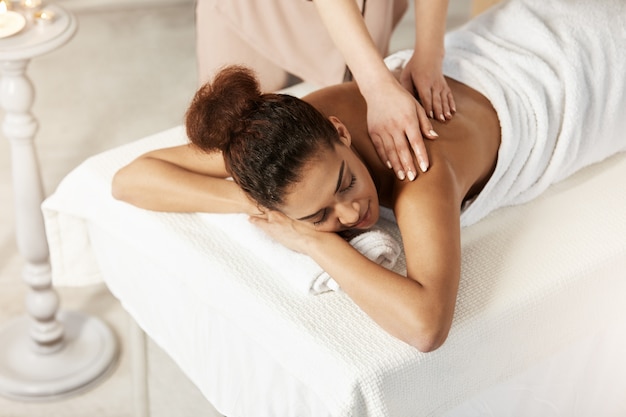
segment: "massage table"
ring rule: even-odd
[[[241,215],[196,213],[156,213],[111,198],[111,180],[117,170],[148,150],[187,143],[184,127],[178,126],[92,157],[72,171],[43,205],[55,286],[104,283],[142,330],[165,351],[219,412],[230,417],[317,417],[626,416],[626,206],[626,152],[605,156],[624,147],[623,79],[618,71],[598,71],[599,62],[616,69],[626,64],[621,48],[626,37],[624,19],[610,19],[618,27],[599,26],[625,6],[617,0],[595,8],[580,0],[574,10],[570,3],[533,1],[503,3],[446,37],[445,73],[477,89],[489,98],[498,114],[502,135],[497,165],[484,190],[462,213],[461,222],[473,213],[474,222],[461,229],[462,259],[460,283],[452,326],[445,344],[434,352],[423,353],[384,332],[341,290],[313,295],[292,285],[313,262],[304,256],[292,263],[294,254],[271,241]],[[391,211],[383,211],[386,233],[402,242]],[[401,53],[387,58],[391,70],[400,69]],[[393,270],[405,274],[405,260],[402,253]],[[594,23],[597,37],[579,30]],[[249,245],[261,234],[264,244]],[[551,148],[557,131],[561,139]]]
[[[69,173],[43,205],[55,286],[77,286],[104,282],[141,329],[168,354],[220,413],[230,417],[271,416],[323,417],[526,416],[626,416],[626,227],[626,154],[618,154],[550,187],[548,191],[528,204],[498,209],[479,223],[462,229],[462,274],[453,324],[446,344],[432,353],[423,353],[385,333],[340,290],[314,295],[298,292],[259,257],[206,219],[206,214],[159,213],[140,209],[111,198],[111,181],[115,171],[146,151],[187,142],[183,126],[179,126],[91,157]],[[404,272],[403,256],[393,269]]]

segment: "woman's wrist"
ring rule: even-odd
[[[333,232],[323,232],[315,231],[312,233],[307,235],[305,239],[306,254],[315,260],[319,262],[328,257],[328,253],[332,253],[335,257],[337,254],[338,245],[346,244],[348,242],[338,234]]]
[[[400,84],[391,71],[390,72],[384,64],[382,69],[378,71],[372,71],[358,78],[354,76],[360,91],[364,98],[369,103],[381,94],[381,91],[389,91]]]

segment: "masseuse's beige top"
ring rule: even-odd
[[[204,3],[202,7],[203,13],[212,13],[214,19],[218,19],[226,24],[257,51],[280,67],[306,81],[322,86],[343,82],[346,65],[341,53],[336,49],[319,16],[313,2],[302,0],[197,0]],[[386,55],[392,31],[406,10],[408,0],[369,0],[366,4],[365,22],[382,55]],[[210,50],[212,42],[220,42],[220,39],[208,39],[203,41]],[[362,9],[364,0],[356,0]]]

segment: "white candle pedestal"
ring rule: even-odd
[[[26,262],[23,273],[23,280],[30,287],[26,299],[26,315],[14,319],[0,329],[0,394],[9,398],[28,401],[40,401],[57,398],[84,391],[105,376],[115,363],[118,352],[117,342],[110,328],[99,319],[77,312],[58,312],[59,302],[58,295],[52,286],[49,253],[41,207],[44,194],[34,140],[38,125],[30,110],[34,100],[35,91],[26,71],[30,59],[57,49],[70,40],[76,31],[77,25],[75,17],[58,6],[48,6],[55,14],[55,20],[44,27],[28,26],[16,35],[0,40],[0,104],[5,112],[2,131],[11,144],[12,177],[14,186],[17,247]]]

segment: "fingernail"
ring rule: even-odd
[[[413,181],[416,177],[416,175],[411,171],[413,170],[408,170],[407,175],[407,176],[409,180],[409,181]]]
[[[429,116],[430,114],[430,118],[434,118],[434,115],[432,111],[431,110]]]
[[[392,168],[392,165],[390,161],[388,159],[386,162],[386,166],[390,169]]]
[[[455,107],[452,107],[451,109],[455,114],[456,112],[457,111]]]
[[[439,115],[440,120],[441,120],[445,122],[445,120],[446,120],[444,115],[442,114]]]
[[[421,161],[419,164],[422,171],[425,172],[428,170],[428,166],[425,161]]]
[[[405,178],[405,173],[401,170],[400,169],[397,173],[397,175],[400,180],[404,180]]]
[[[452,117],[452,114],[449,112],[447,112],[446,115],[449,119],[450,118]]]
[[[439,137],[439,136],[435,131],[431,129],[429,132],[430,135],[435,137]]]

